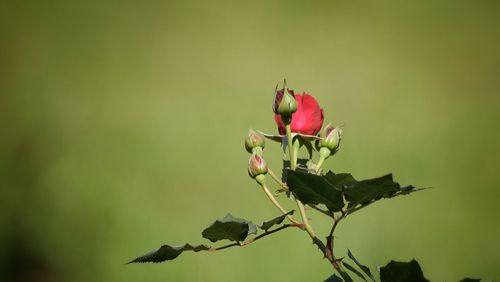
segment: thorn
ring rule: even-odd
[[[343,257],[335,259],[336,262],[342,262],[344,258],[345,257]]]

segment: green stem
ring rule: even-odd
[[[245,242],[239,242],[233,243],[223,246],[209,249],[209,251],[217,251],[236,246],[241,247],[248,245],[255,242],[260,239],[267,236],[287,228],[292,227],[299,227],[296,225],[286,224],[279,227],[270,231],[266,231],[266,232],[251,239]]]
[[[273,195],[269,190],[265,184],[263,183],[261,186],[263,190],[268,197],[271,201],[283,214],[287,214],[287,212],[279,203]],[[295,224],[300,225],[300,223],[290,215],[287,215],[287,217],[291,222]]]
[[[297,168],[298,164],[298,153],[301,146],[301,144],[299,138],[296,138],[294,142],[293,140],[293,146],[292,144],[293,149],[293,153],[295,160],[295,165]]]
[[[298,157],[294,154],[293,145],[293,141],[291,131],[290,122],[285,126],[286,128],[287,142],[289,150],[289,156],[292,170],[295,170],[297,165],[297,161],[296,157]]]
[[[327,255],[328,253],[326,246],[322,242],[315,234],[314,230],[309,223],[305,210],[304,206],[299,199],[295,199],[300,212],[303,223],[304,229],[312,239],[314,244],[318,246],[318,247],[327,258],[335,269],[343,276],[344,272],[341,267],[335,259],[334,257]],[[290,123],[289,121],[288,124],[285,124],[287,138],[289,150],[289,154],[291,167],[292,170],[295,170],[297,166],[297,155],[293,147],[292,137]]]
[[[233,247],[242,247],[248,245],[257,241],[262,238],[290,227],[297,227],[302,229],[301,225],[290,224],[286,224],[270,231],[266,231],[266,232],[251,239],[245,242],[237,242],[226,245],[221,247],[213,248],[208,249],[208,251],[217,251]],[[326,247],[320,239],[316,237],[313,237],[313,243],[320,249],[323,254],[327,254],[327,250]],[[338,272],[342,275],[343,272],[340,271],[334,260],[333,261],[331,256],[326,257]],[[345,280],[348,281],[350,280]]]
[[[288,188],[286,184],[282,182],[280,178],[269,168],[268,169],[268,173],[275,182],[277,182],[277,184],[281,186],[284,190],[288,190]]]
[[[330,156],[331,152],[331,150],[326,147],[321,147],[319,151],[319,159],[316,168],[316,174],[318,173],[324,161]]]
[[[319,170],[320,172],[321,167],[324,162],[326,158],[324,156],[320,156],[315,170],[316,174],[318,174]]]
[[[300,212],[304,226],[304,227],[306,231],[312,239],[317,238],[313,229],[310,225],[306,214],[304,206],[301,202],[300,200],[296,199],[296,202]]]
[[[286,127],[286,131],[290,156],[291,170],[295,170],[297,166],[297,157],[294,153],[292,136],[291,134],[291,130],[290,123],[289,123],[284,127]],[[309,235],[312,239],[317,238],[313,229],[310,225],[306,214],[304,206],[301,202],[300,200],[296,199],[296,202],[299,209],[304,226],[304,228]]]

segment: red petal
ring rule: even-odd
[[[286,134],[286,130],[285,125],[280,115],[279,114],[275,114],[275,121],[278,126],[278,128],[279,134],[283,135]]]
[[[323,111],[314,97],[305,92],[301,95],[296,93],[295,97],[297,102],[297,110],[292,116],[291,127],[291,131],[295,133],[300,133],[310,135],[316,135],[321,129],[323,122]],[[275,115],[275,121],[278,126],[278,130],[280,134],[286,134],[285,126],[280,115]]]

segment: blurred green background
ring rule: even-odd
[[[325,110],[325,120],[345,126],[341,151],[325,167],[341,172],[351,172],[358,178],[376,177],[391,171],[399,183],[436,188],[408,196],[380,202],[341,223],[337,235],[337,252],[342,255],[349,247],[360,260],[373,267],[386,264],[390,260],[418,260],[431,281],[456,281],[466,276],[500,279],[499,169],[500,151],[500,5],[495,1],[212,1],[0,1],[0,280],[75,281],[321,281],[333,272],[304,233],[290,230],[244,248],[234,248],[218,253],[185,253],[177,260],[163,264],[124,265],[132,258],[167,243],[206,243],[199,232],[227,212],[259,222],[279,214],[245,172],[248,158],[241,142],[250,127],[275,133],[271,102],[275,85],[285,76],[292,89],[313,93]],[[268,143],[266,158],[275,171],[280,169],[279,145]],[[312,222],[321,236],[327,236],[329,221],[311,212]]]

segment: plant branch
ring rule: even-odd
[[[251,239],[245,242],[238,242],[215,248],[209,249],[211,251],[217,251],[237,246],[242,247],[250,244],[262,238],[272,234],[290,227],[300,227],[299,225],[295,224],[285,224],[277,228],[266,232]]]
[[[292,138],[290,122],[289,123],[285,125],[286,131],[287,141],[287,145],[289,149],[289,155],[291,167],[292,170],[296,170],[295,169],[297,165],[297,161],[296,157],[294,153],[293,146],[293,138]]]
[[[304,206],[301,202],[300,200],[296,199],[296,202],[300,212],[304,226],[304,228],[313,240],[316,236],[314,231],[310,225],[306,214]]]
[[[343,278],[347,281],[352,281],[342,268],[338,262],[329,252],[327,248],[322,241],[316,236],[314,231],[310,225],[306,214],[304,206],[299,199],[295,199],[300,212],[302,218],[303,224],[303,230],[305,230],[311,238],[314,244],[320,249],[324,256],[328,259],[331,264]],[[289,154],[291,167],[291,170],[295,170],[297,165],[297,157],[294,153],[293,145],[293,141],[291,131],[290,123],[287,124],[285,123],[286,132],[289,150]]]
[[[269,190],[265,184],[264,183],[260,185],[267,196],[271,201],[283,214],[287,214],[287,212],[280,204]],[[287,215],[287,218],[293,223],[297,225],[300,224],[293,216],[289,215]]]
[[[333,224],[329,234],[327,238],[327,245],[328,249],[331,253],[333,259],[335,259],[333,251],[333,234],[339,222],[343,219],[343,215],[338,218],[333,218],[334,223]]]
[[[293,143],[293,144],[290,145],[293,147],[293,152],[295,167],[294,165],[295,169],[298,165],[298,156],[301,145],[301,142],[299,137],[297,137],[294,142],[292,139]]]
[[[223,246],[209,249],[208,251],[217,251],[233,247],[242,247],[254,243],[260,239],[282,230],[286,229],[290,227],[297,227],[303,229],[302,224],[285,224],[280,227],[264,233],[253,238],[245,242],[237,242],[233,243]],[[334,260],[331,256],[327,256],[327,249],[323,242],[315,236],[311,237],[313,241],[313,244],[315,244],[329,261],[336,270],[343,276],[345,272],[339,268],[338,262]]]
[[[281,181],[281,179],[279,179],[275,173],[269,168],[268,169],[268,173],[275,182],[283,188],[281,189],[288,190],[288,188],[286,184]]]
[[[325,256],[328,258],[332,265],[339,273],[344,279],[350,279],[350,278],[343,269],[342,265],[340,264],[338,259],[336,258],[335,257],[333,250],[334,242],[334,238],[333,234],[338,224],[346,215],[346,213],[342,212],[342,215],[337,218],[333,217],[333,224],[329,234],[327,238],[326,237],[327,243],[327,244],[325,252]],[[348,281],[350,280],[345,280]]]
[[[294,153],[293,144],[293,139],[292,139],[290,123],[289,123],[287,124],[286,125],[286,133],[288,141],[289,153],[291,168],[291,170],[295,170],[297,165],[297,157]],[[305,210],[304,206],[301,202],[300,200],[296,199],[296,202],[300,212],[304,226],[304,228],[310,236],[312,238],[316,237],[316,236],[313,229],[312,228],[309,224],[307,216],[305,212]]]
[[[326,248],[322,241],[316,236],[314,231],[310,225],[306,214],[304,206],[299,199],[295,199],[296,203],[299,209],[303,223],[304,229],[312,239],[314,244],[316,244],[321,251],[325,254]],[[291,170],[295,170],[297,165],[297,157],[294,153],[290,122],[285,123],[286,132],[288,144],[291,169]]]

